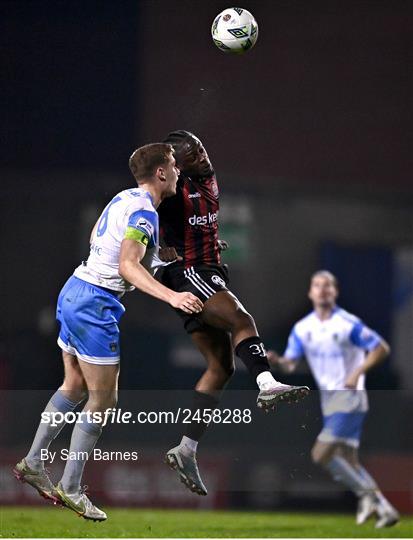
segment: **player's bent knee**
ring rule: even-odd
[[[326,465],[328,462],[328,454],[319,450],[320,449],[314,448],[313,448],[311,452],[311,457],[314,464],[321,466]]]
[[[84,400],[88,395],[86,383],[82,375],[80,373],[75,375],[66,375],[62,384],[61,389],[68,398],[73,401],[77,403]]]
[[[239,330],[243,330],[250,329],[255,332],[255,322],[252,316],[247,312],[242,310],[243,309],[238,309],[236,313],[236,317],[234,323],[234,325],[235,329]]]
[[[235,367],[233,366],[222,366],[220,371],[220,375],[222,382],[222,384],[226,384],[231,378],[233,375],[235,371]]]
[[[112,392],[110,393],[102,391],[94,391],[89,393],[89,399],[88,404],[91,409],[96,411],[103,412],[108,409],[116,407],[118,401],[118,397],[117,392]]]
[[[69,392],[69,398],[73,401],[79,403],[84,401],[88,397],[88,393],[86,389],[79,389],[81,390]]]
[[[322,466],[326,466],[334,456],[336,454],[337,448],[335,445],[319,445],[317,442],[312,449],[311,454],[312,461],[317,465]]]
[[[117,392],[112,396],[111,401],[111,405],[109,405],[113,408],[115,408],[117,406],[118,400],[118,394]]]
[[[102,404],[104,409],[113,408],[115,408],[118,402],[118,398],[117,393],[109,395],[105,398],[103,398],[103,402]]]
[[[85,392],[87,387],[86,386],[86,381],[81,373],[74,372],[70,374],[65,375],[63,385],[66,390],[72,391]]]
[[[235,365],[233,362],[231,365],[227,366],[225,366],[225,372],[228,380],[234,375],[235,371]]]
[[[233,363],[229,365],[224,363],[220,363],[213,365],[209,365],[207,371],[213,378],[225,383],[231,378],[235,371],[235,367]]]
[[[319,466],[323,465],[323,461],[322,456],[314,452],[312,452],[311,455],[312,461],[315,465],[319,465]]]

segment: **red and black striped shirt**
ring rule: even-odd
[[[195,265],[204,264],[220,264],[220,255],[218,247],[218,228],[219,194],[218,186],[215,176],[208,178],[190,178],[181,174],[178,181],[176,195],[163,201],[158,210],[160,221],[161,235],[167,246],[175,247],[178,253],[182,257],[185,268]]]

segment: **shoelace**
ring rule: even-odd
[[[49,482],[53,485],[49,477],[50,475],[50,469],[48,468],[43,468],[43,470],[37,471],[35,471],[38,475],[42,477],[43,476],[42,480],[45,480]]]
[[[94,510],[94,507],[92,503],[88,497],[84,494],[83,493],[83,498],[85,505],[85,509],[86,511],[90,510]]]
[[[89,510],[93,509],[93,505],[87,495],[88,485],[85,485],[81,487],[79,493],[81,496],[80,500],[83,501],[85,509],[85,513],[86,512]]]
[[[89,498],[88,497],[88,492],[87,494],[88,486],[89,485],[83,485],[85,486],[81,487],[80,492],[85,503],[87,509],[91,509],[93,510],[95,508],[93,504]]]

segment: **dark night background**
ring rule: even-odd
[[[134,148],[149,141],[160,140],[171,129],[184,128],[194,131],[204,140],[219,176],[223,195],[243,195],[261,220],[253,219],[260,241],[248,246],[253,257],[244,264],[233,264],[234,285],[267,333],[277,331],[284,340],[290,324],[308,308],[305,298],[309,273],[325,259],[325,243],[358,249],[370,246],[390,251],[411,245],[412,235],[412,3],[407,1],[378,2],[368,1],[257,1],[247,4],[259,23],[260,33],[257,47],[242,57],[222,54],[210,43],[210,22],[227,4],[220,1],[150,1],[92,2],[1,2],[0,43],[2,74],[2,242],[4,258],[3,329],[15,339],[35,329],[41,310],[53,306],[59,289],[80,258],[87,256],[87,229],[106,201],[119,189],[132,184],[126,161]],[[356,279],[373,294],[390,296],[391,268],[371,286],[373,259],[366,253],[370,265]],[[390,323],[371,316],[377,309],[346,295],[347,309],[365,308],[368,322],[390,335]],[[139,301],[133,301],[125,324],[152,324],[142,317]],[[251,273],[273,292],[280,308],[260,299],[261,282],[250,285]],[[389,298],[381,303],[382,319],[389,318]],[[170,324],[170,311],[159,308],[164,327]],[[150,310],[159,306],[150,299],[139,299]],[[353,288],[344,275],[343,290]],[[172,318],[172,328],[179,332],[180,325]]]
[[[412,127],[413,1],[328,0],[252,0],[240,3],[259,21],[259,39],[254,49],[241,56],[225,55],[212,44],[209,27],[217,13],[228,6],[227,0],[2,1],[0,7],[1,122],[0,135],[2,290],[0,368],[1,388],[55,390],[62,376],[54,315],[55,300],[63,283],[88,252],[88,234],[105,203],[118,191],[134,184],[126,163],[135,147],[161,139],[172,129],[188,129],[201,137],[214,164],[220,182],[222,235],[233,245],[226,256],[231,269],[231,286],[254,316],[267,345],[282,350],[292,324],[310,309],[306,296],[310,274],[322,266],[336,273],[341,284],[340,303],[380,332],[392,345],[391,359],[368,377],[369,388],[388,389],[401,418],[412,408],[413,373],[411,332],[413,323],[413,132]],[[134,292],[125,301],[127,311],[122,322],[121,389],[191,389],[204,363],[191,347],[178,319],[166,305]],[[371,421],[367,448],[411,454],[411,430],[398,431],[392,422],[387,440],[382,437],[383,422]],[[253,384],[240,367],[229,388],[253,389]],[[305,368],[289,380],[314,384]],[[380,409],[381,393],[372,398],[372,407]]]

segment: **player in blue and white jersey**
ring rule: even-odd
[[[203,303],[189,292],[175,292],[154,279],[153,273],[162,263],[158,257],[159,247],[158,215],[156,209],[163,199],[175,195],[179,171],[176,165],[172,145],[161,143],[155,143],[138,148],[131,156],[129,164],[138,186],[121,192],[114,197],[105,208],[92,232],[89,258],[77,268],[61,290],[57,305],[57,318],[60,323],[58,344],[62,350],[65,375],[63,384],[52,397],[42,414],[42,419],[28,454],[13,468],[17,478],[35,487],[42,496],[67,507],[86,519],[101,521],[107,518],[104,512],[92,504],[80,486],[84,466],[102,432],[103,413],[116,405],[120,355],[118,323],[125,310],[119,299],[125,292],[137,288],[189,314],[200,313]],[[65,425],[64,415],[71,412],[87,397],[81,418],[74,426],[67,460],[62,479],[55,488],[44,469],[49,446]],[[52,422],[53,417],[60,420]]]
[[[368,402],[365,387],[365,374],[383,360],[389,353],[389,346],[377,333],[366,326],[360,319],[337,306],[338,288],[337,281],[334,275],[327,271],[321,270],[312,275],[309,294],[314,310],[295,324],[290,334],[287,347],[282,358],[273,351],[269,351],[269,359],[273,365],[280,366],[284,371],[293,372],[301,358],[305,357],[320,390],[321,404],[323,416],[323,427],[312,449],[312,457],[314,462],[325,467],[335,480],[341,481],[344,485],[355,493],[358,499],[357,523],[362,524],[375,513],[378,518],[376,524],[378,528],[394,525],[399,519],[398,513],[383,496],[376,483],[359,461],[358,450],[363,423],[368,409]]]

